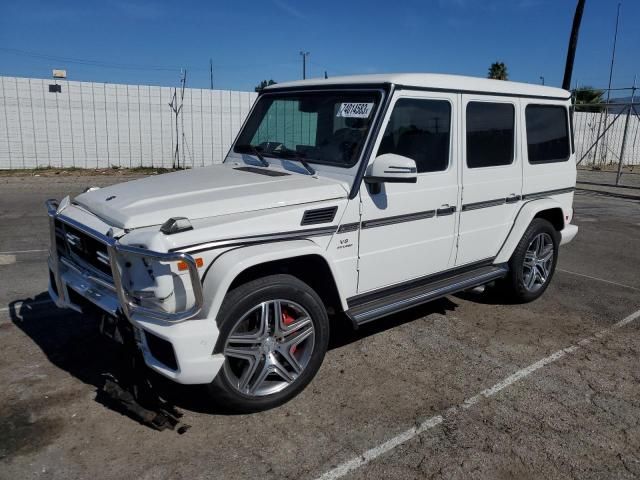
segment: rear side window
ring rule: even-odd
[[[405,99],[396,102],[388,123],[378,151],[378,156],[387,153],[393,153],[413,159],[416,163],[418,173],[442,171],[447,169],[449,162],[450,128],[451,120],[451,106],[448,101],[436,100]]]
[[[514,106],[510,104],[483,102],[468,102],[466,109],[466,144],[467,166],[471,168],[476,168],[508,165],[512,163],[514,158],[514,121],[515,113]]]
[[[567,112],[565,107],[557,105],[528,105],[525,110],[526,122],[528,157],[530,163],[543,163],[562,162],[568,160],[570,149]]]

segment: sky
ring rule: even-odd
[[[252,90],[262,79],[295,80],[302,77],[302,51],[309,51],[307,77],[338,75],[395,72],[430,72],[485,76],[492,61],[503,61],[507,66],[510,80],[539,83],[543,75],[546,85],[561,85],[567,46],[576,0],[400,0],[380,2],[369,0],[342,0],[302,1],[286,0],[236,1],[66,0],[0,0],[0,74],[48,78],[52,68],[66,68],[69,80],[178,86],[181,68],[187,68],[187,86],[209,88],[209,62],[212,58],[214,89]],[[607,86],[618,0],[587,0],[581,30],[572,85]],[[629,87],[640,70],[640,0],[622,0],[613,87]]]

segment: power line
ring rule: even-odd
[[[21,56],[56,62],[82,65],[103,68],[107,68],[127,70],[141,70],[156,71],[177,72],[186,67],[180,66],[132,64],[108,62],[99,60],[71,57],[66,57],[12,48],[0,47],[0,52]],[[297,62],[272,62],[263,64],[253,63],[231,64],[217,64],[213,63],[208,67],[194,67],[188,66],[190,71],[205,71],[210,72],[211,68],[231,70],[238,70],[250,68],[283,67],[297,65]]]
[[[0,47],[0,51],[7,53],[52,61],[108,68],[136,70],[172,71],[181,70],[177,67],[155,65],[126,64],[106,62],[95,60],[56,56],[29,51]]]

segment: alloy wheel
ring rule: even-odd
[[[315,328],[311,317],[305,308],[291,300],[275,299],[260,303],[244,314],[231,330],[223,350],[226,359],[223,369],[225,375],[230,384],[242,394],[256,397],[274,394],[283,390],[294,382],[302,373],[310,361],[315,341]]]
[[[525,254],[523,265],[523,282],[526,289],[531,292],[536,292],[545,285],[550,276],[553,264],[554,256],[554,244],[551,236],[547,233],[538,233],[532,240],[529,245]]]

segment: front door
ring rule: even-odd
[[[384,183],[379,193],[374,193],[363,183],[360,190],[362,206],[362,218],[359,247],[359,269],[358,292],[363,293],[442,271],[452,266],[455,256],[454,248],[459,195],[458,180],[457,116],[458,94],[404,91],[395,96],[384,120],[381,137],[375,141],[373,158],[386,153],[393,153],[413,159],[417,167],[417,183]]]

